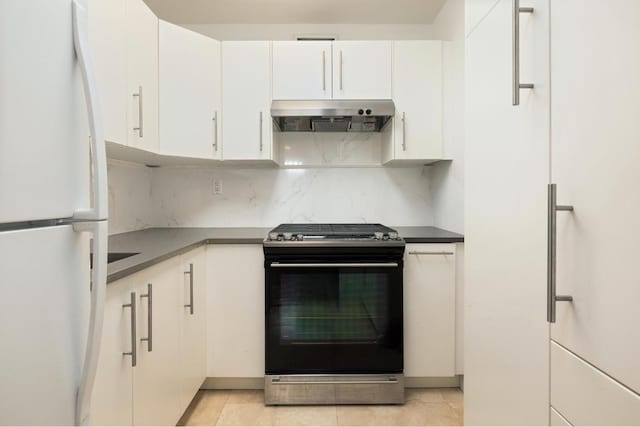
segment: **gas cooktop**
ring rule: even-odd
[[[270,231],[264,243],[283,243],[316,242],[320,243],[341,242],[345,243],[352,242],[391,243],[391,242],[404,243],[403,239],[399,235],[397,231],[393,229],[380,224],[282,224]]]

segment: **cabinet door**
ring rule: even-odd
[[[137,324],[138,358],[134,373],[133,385],[134,425],[175,425],[182,414],[180,395],[180,356],[179,341],[181,309],[176,302],[181,300],[182,280],[183,273],[179,259],[172,259],[140,273],[132,278],[132,284],[136,290],[138,297]],[[152,298],[144,297],[147,293],[151,284]],[[151,332],[151,348],[149,341],[145,340]],[[152,313],[151,323],[148,316],[150,308]]]
[[[88,7],[89,17],[89,36],[91,47],[91,58],[94,64],[102,114],[105,139],[108,141],[126,145],[128,138],[127,113],[127,106],[129,101],[127,79],[127,0],[91,0]]]
[[[219,158],[221,151],[219,140],[220,126],[216,121],[220,113],[220,42],[171,23],[159,21],[159,66],[160,98],[159,102],[160,150],[162,154],[200,158]]]
[[[396,109],[396,114],[394,120],[394,154],[396,159],[421,159],[430,160],[443,158],[443,134],[442,130],[443,106],[442,41],[398,41],[394,44],[393,61],[393,98]]]
[[[546,303],[546,185],[549,173],[548,122],[548,3],[543,0],[528,0],[526,6],[536,7],[534,15],[521,14],[521,81],[536,84],[535,90],[521,90],[520,106],[512,107],[512,1],[501,0],[466,40],[465,213],[465,423],[471,425],[543,425],[548,423],[549,328],[545,321]]]
[[[222,42],[223,116],[223,160],[260,160],[272,158],[272,123],[270,114],[271,92],[271,78],[270,43],[265,41],[250,42],[243,41],[239,42]]]
[[[150,151],[158,151],[158,20],[156,16],[142,0],[127,0],[127,81],[128,91],[127,95],[128,127],[128,145]]]
[[[207,309],[206,290],[207,283],[206,266],[206,257],[204,247],[184,256],[182,261],[184,283],[179,292],[182,297],[178,301],[181,314],[181,338],[180,342],[181,354],[180,366],[182,370],[181,381],[181,395],[182,409],[186,409],[202,384],[206,376],[206,353],[207,349],[206,324]]]
[[[307,100],[331,98],[331,42],[315,41],[273,41],[273,99],[283,99],[287,100],[296,99]]]
[[[137,309],[139,305],[139,294],[131,287],[128,278],[109,284],[107,288],[104,315],[102,338],[91,407],[91,420],[93,425],[133,425],[133,403],[132,399],[133,375],[132,356],[122,354],[132,352],[132,314],[131,307],[122,307],[131,303],[131,293],[136,292],[134,300]]]
[[[334,41],[333,46],[333,98],[338,99],[390,99],[392,95],[392,82],[391,78],[392,64],[392,43],[388,41]]]
[[[262,377],[264,373],[264,357],[265,353],[264,338],[265,324],[264,257],[262,245],[210,245],[207,250],[207,271],[211,272],[209,279],[209,287],[207,291],[208,307],[207,352],[208,356],[207,377]]]
[[[411,244],[406,247],[404,270],[404,371],[406,376],[419,377],[455,377],[455,298],[456,294],[455,283],[455,244]]]
[[[552,154],[552,182],[556,182],[558,204],[575,206],[573,212],[558,212],[557,217],[557,294],[573,296],[573,303],[557,302],[557,323],[552,326],[552,338],[568,349],[636,392],[640,394],[640,334],[639,287],[637,269],[640,228],[640,194],[636,187],[640,179],[638,163],[640,156],[640,85],[629,83],[625,76],[640,76],[640,3],[632,0],[589,1],[564,0],[551,2]]]

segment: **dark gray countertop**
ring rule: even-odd
[[[108,247],[110,253],[139,253],[137,254],[108,264],[107,273],[107,283],[113,282],[180,254],[185,253],[204,244],[260,244],[271,228],[152,228],[113,235],[109,237]],[[462,235],[434,227],[391,227],[397,230],[407,243],[439,243],[464,242]]]

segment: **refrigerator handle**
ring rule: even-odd
[[[103,326],[105,295],[106,294],[108,225],[107,221],[80,222],[74,228],[79,231],[91,231],[93,235],[92,243],[93,263],[91,274],[91,303],[88,332],[85,354],[76,405],[76,425],[91,425],[90,414],[91,399],[100,349]]]
[[[91,273],[91,299],[88,332],[85,353],[76,403],[75,421],[76,425],[90,425],[90,407],[100,348],[103,325],[107,270],[108,217],[108,197],[106,152],[104,136],[98,99],[96,79],[89,55],[88,22],[88,0],[73,0],[72,5],[73,36],[76,55],[80,66],[87,109],[91,139],[92,184],[93,206],[85,209],[75,210],[73,218],[74,230],[92,232],[93,236],[92,242],[93,266]]]
[[[73,31],[75,51],[80,65],[88,116],[91,139],[91,155],[93,179],[92,183],[93,207],[76,210],[73,216],[73,220],[86,221],[107,219],[108,213],[108,196],[106,152],[104,134],[98,96],[97,85],[94,69],[90,58],[89,49],[87,0],[73,0]]]

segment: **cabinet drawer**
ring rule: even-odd
[[[551,347],[551,407],[573,425],[640,425],[640,396],[630,390],[568,351],[553,341]]]

